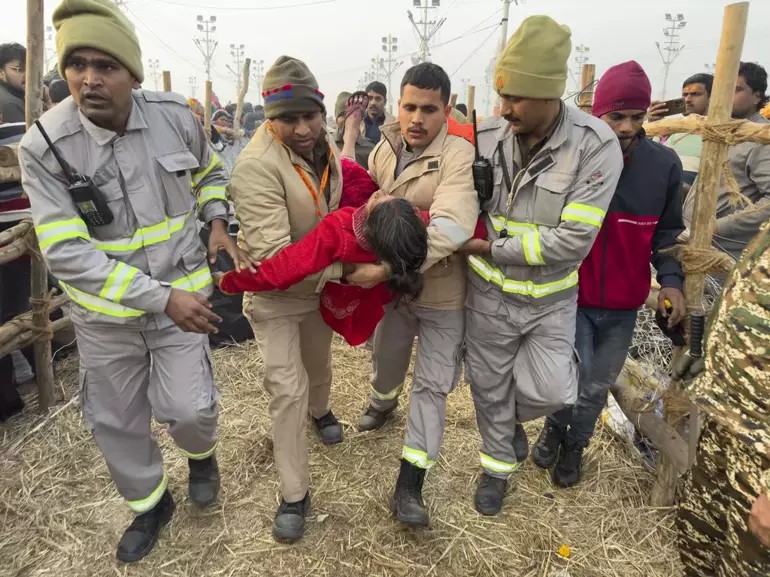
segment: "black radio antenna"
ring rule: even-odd
[[[60,155],[56,147],[51,140],[39,120],[35,120],[35,124],[41,133],[49,148],[54,155],[58,163],[61,167],[67,179],[71,184],[77,182],[72,173],[68,165]]]

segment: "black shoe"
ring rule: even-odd
[[[553,466],[557,459],[559,454],[559,450],[564,441],[566,433],[566,429],[557,426],[548,419],[546,419],[545,424],[532,451],[532,460],[539,468],[548,469]]]
[[[527,434],[522,424],[517,423],[515,426],[515,432],[513,442],[514,453],[518,463],[523,463],[527,458],[529,454],[529,446]]]
[[[143,558],[151,552],[157,541],[162,528],[171,520],[176,506],[170,493],[167,489],[158,503],[150,510],[137,516],[123,534],[118,546],[116,554],[117,559],[125,563],[135,562]]]
[[[475,496],[475,506],[477,511],[482,514],[488,516],[496,515],[501,511],[503,501],[507,488],[507,480],[491,476],[483,472]]]
[[[427,527],[429,523],[429,515],[422,498],[422,491],[426,470],[418,467],[402,458],[398,478],[394,494],[391,500],[391,510],[399,522],[410,526]]]
[[[324,445],[332,445],[341,443],[343,439],[343,431],[342,427],[332,412],[330,410],[327,414],[318,419],[313,419],[317,430],[321,440]]]
[[[558,486],[564,488],[568,488],[578,484],[581,478],[582,456],[585,446],[577,443],[566,442],[563,446],[557,462],[552,472],[552,481]]]
[[[394,413],[396,406],[393,407],[384,411],[380,411],[370,405],[366,410],[359,420],[358,429],[361,432],[373,431],[379,429],[384,426],[389,417]]]
[[[196,460],[188,459],[189,467],[188,489],[190,500],[197,505],[201,507],[205,507],[211,504],[216,500],[220,487],[220,476],[216,456],[214,455],[202,460]]]
[[[289,503],[282,499],[274,519],[273,528],[273,534],[275,539],[283,542],[292,543],[300,540],[304,535],[305,519],[310,507],[309,491],[301,501]]]

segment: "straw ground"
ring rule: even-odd
[[[554,490],[546,474],[528,462],[515,477],[518,486],[510,491],[502,516],[487,519],[476,513],[471,502],[479,471],[479,438],[467,384],[462,384],[450,399],[442,458],[426,480],[426,497],[432,513],[431,528],[422,532],[402,528],[391,517],[387,505],[396,477],[405,420],[403,412],[382,431],[361,435],[352,427],[367,401],[369,353],[334,342],[335,378],[333,401],[335,412],[346,424],[346,440],[340,447],[324,448],[309,432],[313,506],[304,541],[291,547],[273,542],[270,532],[278,492],[277,475],[272,461],[267,396],[260,385],[263,365],[253,343],[215,352],[216,377],[221,390],[221,440],[218,454],[224,480],[220,500],[211,510],[198,511],[186,502],[186,465],[161,427],[157,428],[178,509],[152,556],[131,567],[114,561],[114,547],[131,517],[113,487],[91,436],[83,430],[77,401],[76,357],[64,360],[57,376],[64,400],[45,421],[35,414],[33,400],[24,415],[0,429],[0,574],[22,577],[170,576],[211,577],[272,576],[410,576],[674,577],[680,575],[671,513],[645,506],[653,477],[619,443],[602,431],[587,452],[586,481],[573,490]],[[540,423],[527,426],[531,438],[537,434]],[[557,553],[564,544],[570,549],[567,559]]]

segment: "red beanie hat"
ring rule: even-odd
[[[647,110],[651,102],[651,85],[648,77],[640,65],[634,61],[630,61],[610,67],[601,78],[595,90],[592,112],[594,116],[599,117],[610,112],[620,110]]]

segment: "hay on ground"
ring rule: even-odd
[[[545,473],[528,461],[515,476],[517,487],[509,492],[502,516],[490,518],[475,513],[472,500],[480,469],[478,461],[479,437],[468,387],[463,383],[450,399],[442,457],[426,480],[425,497],[432,513],[430,530],[407,530],[392,519],[387,506],[396,478],[405,422],[404,411],[380,432],[358,434],[353,426],[367,401],[370,353],[335,342],[334,411],[346,425],[344,444],[326,449],[311,435],[312,509],[304,541],[292,547],[275,543],[271,536],[271,524],[277,502],[278,482],[271,451],[267,396],[261,386],[262,366],[256,346],[249,344],[215,352],[216,378],[222,392],[219,458],[224,483],[218,504],[203,512],[186,503],[186,465],[161,427],[158,431],[178,511],[152,555],[131,567],[114,561],[114,546],[132,517],[112,486],[103,460],[89,434],[83,430],[75,395],[77,358],[64,360],[58,374],[60,391],[69,403],[33,434],[29,433],[41,420],[32,406],[0,430],[0,574],[26,577],[165,576],[322,576],[553,577],[673,577],[680,574],[672,514],[647,506],[653,476],[617,441],[601,430],[588,450],[583,483],[571,490],[555,490]],[[540,422],[526,426],[532,442],[539,431]],[[561,545],[569,546],[569,560],[558,555]]]

